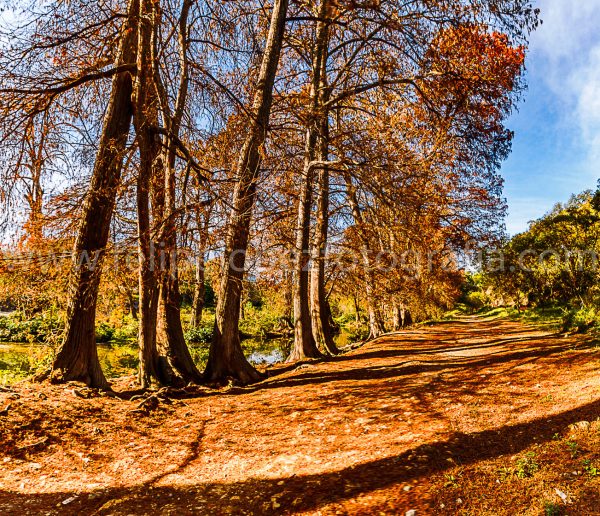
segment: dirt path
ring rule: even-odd
[[[570,514],[600,514],[600,482],[591,475],[563,476],[574,466],[545,463],[559,451],[572,423],[587,421],[593,425],[580,425],[585,435],[578,435],[581,455],[572,460],[600,457],[598,434],[600,411],[599,353],[590,338],[558,336],[510,321],[469,318],[384,337],[336,360],[302,366],[277,375],[253,388],[222,393],[206,392],[190,399],[176,400],[145,416],[131,412],[138,403],[103,397],[81,399],[78,389],[24,384],[15,393],[0,393],[0,410],[10,401],[8,415],[0,416],[0,514],[257,514],[280,513],[321,514],[401,514],[414,508],[417,514],[543,514],[543,501],[557,499],[556,488],[566,495]],[[539,472],[531,479],[518,479],[509,472],[518,455],[537,449]],[[509,473],[497,476],[503,464]]]

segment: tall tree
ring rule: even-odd
[[[82,209],[81,220],[74,248],[73,270],[70,282],[65,337],[52,366],[52,378],[56,381],[80,380],[93,387],[108,388],[108,383],[101,369],[98,358],[95,337],[95,321],[97,298],[101,272],[101,262],[108,240],[110,224],[115,204],[116,191],[120,181],[123,157],[125,153],[133,112],[132,100],[133,82],[131,71],[136,61],[138,0],[130,0],[121,32],[121,38],[116,67],[124,70],[113,76],[112,88],[89,189]],[[85,255],[92,260],[87,264],[79,263]]]
[[[248,133],[241,150],[236,169],[237,183],[234,191],[231,214],[227,230],[222,276],[216,313],[215,330],[205,374],[208,381],[221,381],[232,378],[243,384],[259,380],[260,376],[245,358],[241,346],[239,332],[240,307],[245,264],[245,256],[248,246],[250,224],[260,170],[261,156],[267,134],[273,97],[273,89],[279,62],[285,28],[288,0],[274,0],[268,33],[248,124]]]

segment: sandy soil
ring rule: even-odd
[[[556,335],[514,322],[473,317],[387,336],[331,361],[270,369],[272,377],[257,386],[219,391],[197,388],[139,399],[132,378],[119,380],[114,386],[123,399],[110,397],[75,384],[56,386],[23,383],[0,395],[0,514],[402,514],[413,509],[418,514],[548,514],[600,515],[600,470],[595,476],[593,467],[600,467],[600,351],[590,337]]]

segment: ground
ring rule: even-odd
[[[55,386],[24,383],[0,394],[0,420],[0,514],[403,514],[414,509],[415,514],[532,515],[543,514],[600,515],[600,351],[591,337],[559,335],[507,320],[471,317],[386,336],[333,360],[271,369],[269,380],[248,389],[232,388],[219,391],[198,388],[130,400],[103,395],[77,385]],[[134,395],[132,378],[114,384],[124,398]]]

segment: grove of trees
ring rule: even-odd
[[[76,379],[96,388],[110,387],[98,360],[96,337],[97,317],[123,298],[139,320],[140,386],[259,381],[262,375],[245,358],[240,339],[240,317],[253,285],[258,284],[285,300],[281,318],[289,318],[293,332],[290,362],[340,353],[333,338],[332,299],[346,299],[366,315],[371,339],[453,304],[463,277],[457,259],[466,241],[495,242],[505,208],[499,166],[509,153],[512,135],[504,124],[524,89],[524,63],[528,35],[538,24],[538,13],[527,0],[320,0],[316,1],[110,0],[14,0],[0,3],[0,189],[2,242],[0,268],[3,302],[42,311],[51,307],[64,313],[64,331],[48,377],[57,383]],[[201,323],[207,284],[214,286],[216,297],[214,329],[206,370],[200,372],[185,341],[184,327]],[[182,320],[182,288],[193,290],[191,322]]]

